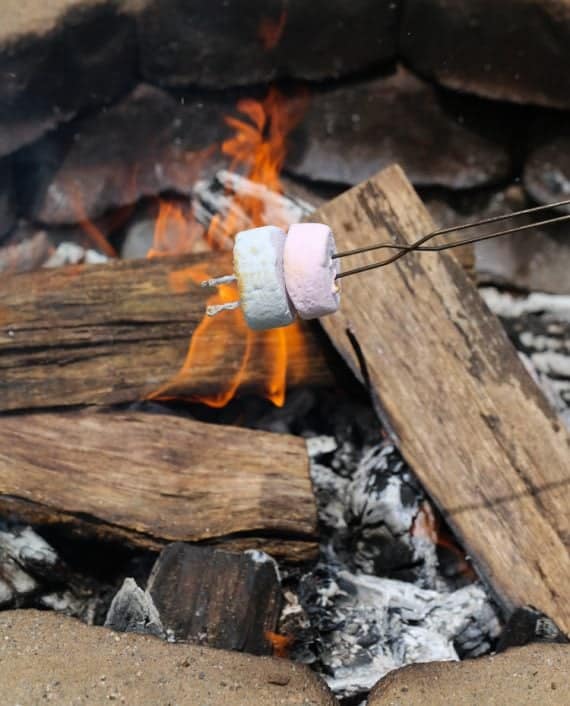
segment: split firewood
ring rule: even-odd
[[[277,371],[289,385],[330,385],[332,377],[317,335],[306,325],[275,335],[262,334],[248,340],[242,328],[230,320],[227,325],[201,326],[199,334],[199,351],[188,365],[190,339],[204,317],[210,293],[201,288],[198,283],[208,276],[231,269],[231,254],[204,254],[199,256],[115,262],[94,266],[73,266],[6,277],[3,281],[0,308],[0,411],[86,404],[106,404],[132,401],[147,397],[215,398],[239,382],[241,393],[259,393],[266,389],[276,360],[286,361],[286,370]],[[242,365],[248,356],[249,366]]]
[[[565,428],[523,366],[497,318],[490,312],[454,257],[446,253],[415,252],[388,267],[346,278],[343,282],[343,304],[339,312],[321,321],[326,333],[360,379],[368,386],[379,411],[399,448],[462,541],[479,571],[508,610],[529,603],[550,616],[563,630],[570,631],[570,512],[570,439]],[[330,225],[341,251],[388,239],[403,245],[434,229],[432,220],[399,168],[393,167],[320,208],[311,218]],[[367,264],[383,258],[376,253],[361,254],[359,264]]]
[[[43,414],[0,417],[0,514],[37,525],[46,524],[65,525],[75,533],[110,539],[124,539],[136,545],[155,549],[174,541],[201,542],[239,550],[258,549],[292,561],[313,557],[316,551],[316,508],[309,475],[309,462],[304,440],[295,437],[201,423],[173,416],[135,413],[89,414]]]
[[[162,625],[171,639],[195,642],[212,647],[249,652],[253,654],[271,654],[271,644],[267,633],[275,633],[281,605],[280,583],[276,564],[268,555],[258,551],[235,553],[176,542],[162,551],[150,575],[147,589],[157,609]]]

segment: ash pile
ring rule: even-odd
[[[296,635],[291,657],[317,669],[338,697],[351,699],[346,703],[357,703],[383,675],[397,667],[416,662],[463,659],[491,652],[501,631],[500,619],[491,599],[461,551],[443,526],[416,478],[395,447],[386,439],[379,443],[378,423],[369,407],[345,400],[334,407],[328,400],[321,408],[331,410],[326,417],[307,419],[307,442],[311,459],[311,473],[318,504],[322,540],[319,563],[308,572],[284,573],[284,592],[286,604],[281,616],[280,633]],[[282,412],[271,421],[272,428],[283,423]]]

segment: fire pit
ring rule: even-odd
[[[567,80],[552,58],[565,55],[570,19],[557,1],[534,0],[524,7],[469,0],[452,11],[441,1],[335,3],[326,9],[293,0],[253,4],[248,13],[232,0],[219,9],[198,1],[57,0],[10,7],[0,38],[0,267],[4,275],[0,305],[0,620],[11,659],[34,685],[27,704],[48,697],[65,704],[92,684],[79,666],[47,685],[40,663],[25,673],[25,636],[45,630],[97,652],[117,683],[91,698],[139,703],[154,697],[124,691],[135,677],[126,651],[106,662],[105,635],[194,670],[196,683],[207,679],[208,703],[254,703],[239,673],[259,669],[262,703],[363,705],[377,682],[395,669],[415,663],[472,660],[533,641],[565,642],[568,629],[568,422],[570,418],[568,237]],[[239,307],[231,253],[237,232],[278,233],[280,256],[286,260],[280,301],[288,315],[267,319],[254,256],[239,253],[245,314]],[[313,254],[326,287],[339,277],[330,232],[343,259],[342,300],[333,289],[307,303],[298,271],[306,262],[302,238],[318,231],[322,248]],[[483,219],[498,228],[527,231],[439,253],[447,233]],[[528,44],[529,16],[557,30]],[[219,652],[229,678],[220,686],[210,670]],[[426,16],[439,28],[441,44],[428,41]],[[381,243],[394,262],[378,270]],[[536,210],[555,201],[561,203],[548,215]],[[187,642],[203,649],[181,656]],[[192,703],[173,691],[169,702]],[[181,681],[166,670],[164,684]]]

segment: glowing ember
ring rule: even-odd
[[[454,557],[457,562],[459,573],[471,581],[475,581],[477,576],[473,568],[466,558],[461,549],[455,542],[452,536],[445,531],[440,525],[441,524],[430,503],[424,501],[412,527],[412,535],[418,537],[424,537],[428,538],[439,547],[449,551]]]
[[[152,398],[180,397],[180,389],[192,389],[192,372],[198,367],[210,366],[219,381],[219,391],[208,395],[191,394],[192,399],[214,407],[224,406],[233,398],[241,386],[247,383],[251,366],[264,371],[265,383],[261,394],[278,406],[284,405],[287,382],[287,361],[292,347],[297,355],[302,355],[304,348],[303,336],[295,325],[282,329],[258,332],[248,329],[240,309],[227,312],[224,317],[205,317],[193,333],[186,359],[181,369],[169,383],[152,394]],[[242,173],[253,183],[262,185],[273,192],[282,193],[279,175],[286,156],[286,136],[300,121],[306,103],[304,99],[288,102],[275,88],[271,88],[263,101],[243,98],[236,107],[246,118],[227,117],[226,121],[236,133],[222,144],[222,152],[232,158],[230,169]],[[264,225],[265,206],[262,198],[251,194],[233,196],[237,209],[229,209],[226,217],[214,216],[206,238],[213,250],[228,241],[227,235],[233,237],[239,228],[236,212],[245,213],[255,227]],[[157,222],[154,245],[149,255],[188,252],[193,249],[197,231],[195,222],[174,228],[182,237],[166,241],[164,234],[172,219],[179,219],[181,213],[164,207]],[[178,273],[171,283],[173,291],[183,291],[190,281],[194,283],[211,278],[213,273],[205,272],[203,266],[198,266],[182,274]],[[222,305],[237,299],[235,284],[218,285],[217,292],[208,299],[208,306]],[[226,349],[241,350],[241,360],[238,370],[228,370],[224,360]],[[284,211],[281,218],[273,212],[272,217],[276,224],[286,228],[290,223]],[[212,340],[220,342],[213,347]]]
[[[281,658],[289,658],[289,653],[295,641],[295,637],[288,635],[282,635],[278,633],[270,631],[266,631],[265,636],[272,648],[272,653],[274,657]]]

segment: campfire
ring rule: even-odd
[[[373,705],[413,689],[424,665],[444,689],[463,670],[491,670],[480,683],[496,683],[495,669],[535,671],[565,701],[566,648],[541,643],[568,643],[569,358],[568,199],[563,111],[570,108],[559,85],[537,84],[532,70],[512,84],[507,70],[477,76],[478,59],[442,68],[441,49],[423,45],[422,5],[433,6],[444,44],[457,29],[438,0],[336,7],[323,27],[320,13],[286,1],[242,15],[232,3],[194,15],[179,0],[137,2],[127,11],[108,3],[69,1],[53,8],[0,31],[0,64],[10,86],[0,91],[0,269],[4,274],[0,304],[0,631],[7,645],[4,679],[18,703],[69,702],[100,678],[98,699],[138,703],[273,703]],[[193,691],[165,695],[131,662],[134,654],[161,666],[160,685],[191,682]],[[72,666],[49,641],[54,634],[93,659],[93,667]],[[74,58],[56,82],[55,48],[62,43]],[[30,667],[21,656],[36,633],[42,660]],[[500,52],[495,29],[502,13],[489,9],[489,46]],[[30,66],[27,46],[50,57],[44,68]],[[515,145],[501,126],[519,120]],[[548,50],[539,47],[536,65],[551,66]],[[41,672],[54,654],[53,679]],[[517,704],[516,682],[503,702]]]

